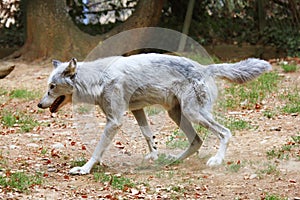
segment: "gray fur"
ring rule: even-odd
[[[69,173],[76,174],[84,174],[89,173],[95,162],[100,161],[105,150],[121,126],[123,114],[126,110],[131,110],[137,120],[142,132],[145,137],[149,147],[150,153],[147,158],[157,159],[157,150],[153,142],[153,136],[150,130],[143,108],[150,105],[157,104],[161,104],[167,110],[170,117],[183,131],[187,136],[190,146],[181,154],[174,158],[181,160],[186,158],[194,153],[200,148],[202,141],[193,128],[192,123],[199,124],[210,130],[218,136],[221,142],[220,147],[216,155],[208,160],[207,164],[210,166],[220,164],[225,157],[226,147],[231,134],[229,130],[216,122],[213,118],[211,112],[213,104],[217,96],[217,89],[215,83],[215,77],[225,78],[238,83],[242,83],[254,79],[262,73],[271,69],[270,64],[265,61],[257,59],[250,59],[232,64],[216,64],[207,66],[203,66],[196,62],[186,58],[159,54],[141,54],[128,57],[111,57],[90,62],[80,62],[76,63],[73,59],[68,63],[55,62],[56,67],[50,76],[49,80],[49,84],[56,84],[56,89],[55,93],[49,86],[49,97],[47,92],[38,106],[42,108],[48,108],[58,96],[65,94],[72,95],[73,100],[99,105],[107,117],[107,123],[105,129],[95,150],[91,159],[82,167],[73,168]],[[75,67],[74,73],[69,73],[71,66]]]

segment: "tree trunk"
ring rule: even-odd
[[[142,27],[155,26],[159,21],[163,4],[163,0],[140,0],[135,11],[132,16],[122,24],[116,27],[109,32],[105,34],[97,36],[92,36],[81,31],[72,21],[67,11],[66,0],[27,0],[26,11],[26,40],[25,44],[17,54],[23,56],[21,57],[27,60],[44,59],[52,58],[66,60],[70,59],[72,56],[82,60],[90,51],[102,41],[111,36],[125,30]]]

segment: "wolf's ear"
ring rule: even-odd
[[[72,58],[69,62],[68,66],[66,68],[63,73],[65,76],[69,76],[71,79],[74,78],[74,77],[76,73],[77,62],[76,58]]]
[[[62,63],[58,60],[52,60],[52,65],[53,63],[54,68],[56,68]]]

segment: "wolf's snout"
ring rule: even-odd
[[[43,108],[43,107],[41,103],[37,103],[39,104],[37,105],[39,108]]]

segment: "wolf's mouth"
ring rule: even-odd
[[[53,113],[57,112],[59,105],[65,100],[65,96],[63,95],[61,96],[59,96],[52,104],[49,109],[50,109],[50,112]]]

